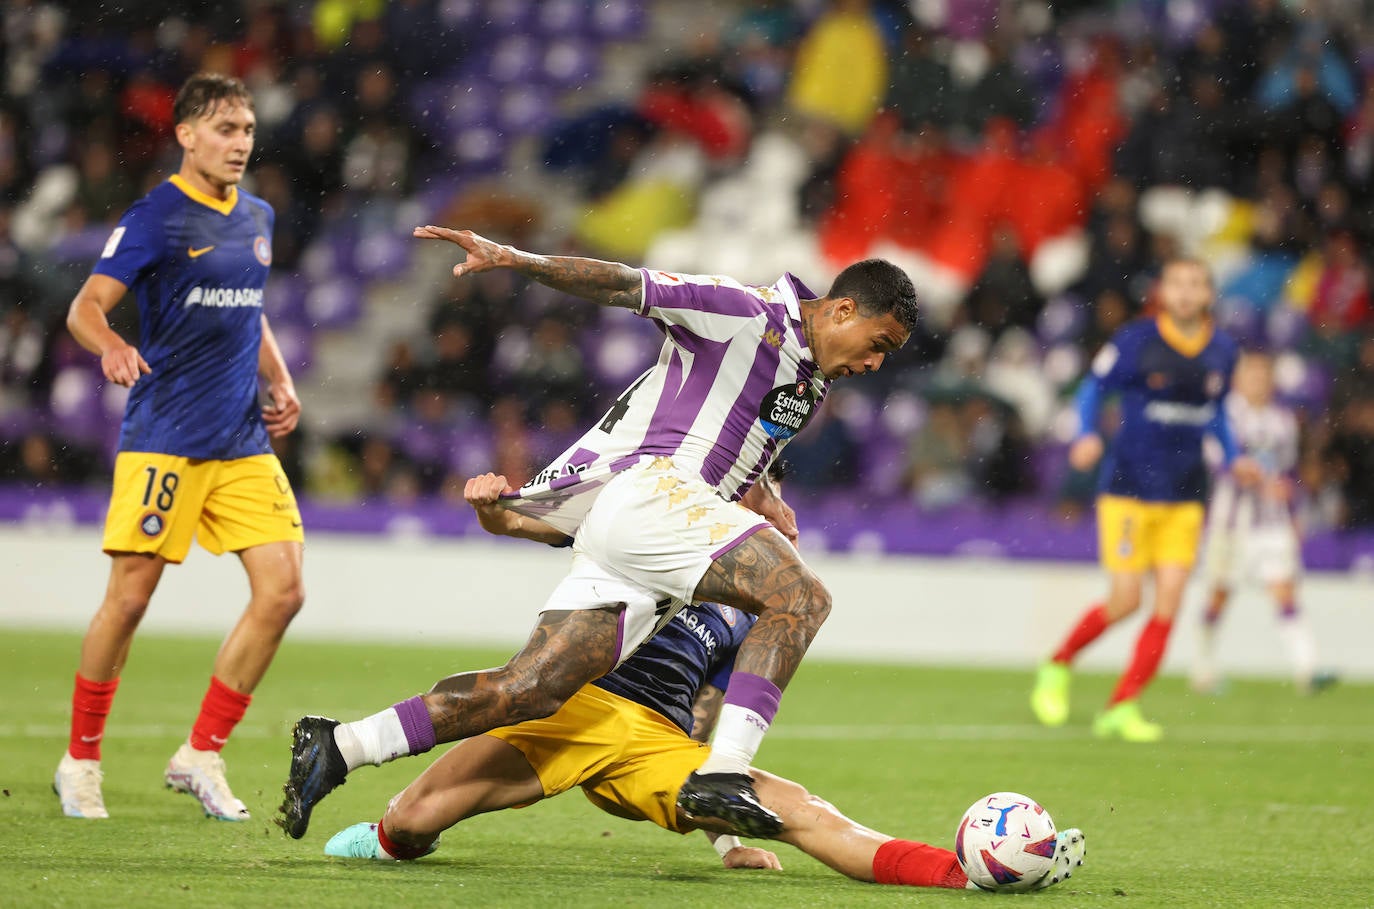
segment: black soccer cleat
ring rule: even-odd
[[[778,815],[761,804],[753,787],[752,777],[742,773],[706,773],[693,772],[683,784],[676,801],[677,810],[693,820],[715,819],[723,822],[733,828],[737,834],[750,837],[773,837],[782,830],[782,821]]]
[[[283,788],[285,796],[276,822],[291,838],[300,839],[306,834],[313,808],[331,791],[344,783],[348,772],[346,763],[334,739],[333,731],[340,721],[320,716],[304,716],[293,727],[292,758],[289,777]]]

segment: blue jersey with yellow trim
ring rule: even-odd
[[[690,734],[693,726],[692,707],[699,689],[707,682],[723,690],[727,685],[738,647],[755,621],[755,616],[724,605],[705,604],[687,606],[612,672],[592,683],[597,686],[656,711]]]
[[[1165,315],[1155,319],[1139,319],[1123,327],[1098,354],[1079,394],[1081,432],[1096,431],[1098,406],[1104,394],[1119,393],[1121,405],[1121,427],[1106,453],[1099,478],[1100,492],[1148,501],[1174,502],[1203,500],[1208,475],[1203,455],[1203,437],[1210,433],[1217,437],[1230,459],[1236,452],[1222,402],[1228,390],[1238,351],[1235,342],[1226,334],[1213,330],[1194,339],[1183,339]]]
[[[119,221],[93,271],[115,279],[134,290],[140,314],[139,351],[152,369],[132,386],[121,430],[119,450],[153,452],[193,458],[228,460],[271,452],[258,401],[258,371],[263,293],[269,271],[274,214],[267,202],[235,188],[223,202],[200,192],[175,175],[134,204]]]

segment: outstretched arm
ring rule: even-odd
[[[66,323],[73,337],[87,350],[100,356],[102,371],[107,380],[131,388],[140,376],[152,372],[138,350],[110,328],[108,314],[121,300],[128,288],[121,282],[104,274],[93,274],[85,282],[70,305]]]
[[[510,268],[554,289],[604,305],[637,310],[642,300],[641,276],[638,270],[623,264],[579,257],[543,256],[524,252],[513,247],[496,243],[468,230],[456,230],[432,225],[414,228],[413,234],[416,238],[444,240],[456,244],[466,252],[466,260],[453,267],[453,275],[460,276],[500,267]]]

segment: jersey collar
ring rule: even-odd
[[[208,207],[222,215],[227,215],[232,212],[236,204],[238,195],[236,186],[230,186],[227,198],[223,200],[217,199],[197,189],[178,174],[173,174],[168,180],[192,200]]]
[[[1156,322],[1160,336],[1168,345],[1184,356],[1191,358],[1198,356],[1206,347],[1212,338],[1213,328],[1210,320],[1201,331],[1191,337],[1183,334],[1167,313],[1161,313],[1157,318]]]

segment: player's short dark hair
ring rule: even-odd
[[[916,329],[918,307],[915,289],[909,276],[900,268],[886,260],[874,258],[856,262],[848,266],[835,278],[827,295],[828,299],[835,300],[848,297],[853,300],[862,315],[870,317],[892,314],[900,324],[910,332]]]
[[[779,483],[793,472],[792,463],[780,458],[773,461],[767,469],[767,475],[774,483]]]
[[[179,90],[174,103],[174,121],[178,124],[209,115],[223,102],[243,105],[252,111],[253,101],[250,91],[240,79],[218,73],[202,72],[189,77]]]

